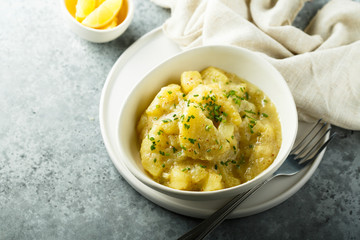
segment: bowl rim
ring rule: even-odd
[[[131,22],[134,15],[134,8],[135,8],[134,4],[134,0],[124,0],[122,1],[127,1],[128,7],[128,12],[124,20],[119,24],[116,27],[108,29],[99,29],[88,27],[82,24],[75,19],[70,13],[66,6],[65,1],[67,0],[60,0],[61,4],[61,7],[65,13],[65,16],[74,24],[78,27],[80,27],[94,33],[107,33],[117,31],[118,29],[122,29],[125,26],[129,26],[127,25]]]
[[[204,198],[216,195],[221,195],[228,196],[229,192],[234,192],[233,196],[240,192],[244,192],[260,183],[256,181],[258,179],[262,177],[266,174],[271,175],[271,173],[276,171],[283,163],[289,154],[297,136],[298,124],[298,116],[294,99],[288,85],[283,77],[277,69],[262,57],[261,57],[255,52],[249,50],[238,46],[219,44],[211,44],[192,48],[178,53],[166,59],[155,66],[145,73],[141,78],[131,89],[125,98],[125,101],[121,104],[119,113],[117,119],[116,133],[117,139],[117,145],[120,150],[120,156],[119,160],[123,162],[130,172],[132,174],[144,184],[160,192],[174,196],[186,198],[199,199],[199,200]],[[287,98],[290,102],[286,103],[291,105],[288,109],[293,109],[292,113],[294,118],[293,131],[291,134],[290,144],[284,155],[283,159],[281,159],[276,167],[270,168],[279,156],[276,157],[271,165],[251,180],[232,187],[211,191],[195,191],[175,189],[161,184],[151,179],[148,173],[139,171],[140,170],[134,168],[131,164],[128,164],[127,160],[122,160],[127,157],[123,154],[121,138],[119,137],[120,129],[120,123],[123,117],[123,113],[126,107],[131,100],[130,97],[136,90],[153,71],[170,61],[182,55],[191,54],[190,52],[201,51],[207,48],[232,49],[249,55],[254,58],[255,58],[268,67],[274,72],[282,83],[288,94]],[[269,173],[270,169],[272,172]],[[283,145],[283,140],[281,145]]]

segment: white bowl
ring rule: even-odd
[[[290,91],[285,81],[279,72],[270,64],[259,55],[247,50],[238,47],[217,45],[219,46],[208,46],[196,48],[183,52],[165,61],[153,69],[135,86],[127,97],[121,108],[118,124],[118,144],[122,156],[119,158],[136,178],[148,186],[156,190],[174,197],[191,200],[200,200],[226,198],[233,196],[245,191],[263,181],[279,168],[288,155],[294,143],[297,134],[298,122],[296,107]],[[139,151],[139,145],[136,133],[136,128],[140,115],[144,111],[161,88],[171,83],[179,83],[181,73],[190,70],[197,70],[199,71],[209,66],[214,66],[235,74],[240,77],[243,78],[259,87],[272,101],[275,105],[278,112],[281,124],[282,142],[280,150],[275,160],[267,169],[250,181],[234,187],[215,191],[202,192],[178,190],[162,185],[152,180],[142,167]]]
[[[77,3],[73,0],[61,0],[61,6],[64,16],[66,22],[72,31],[80,37],[88,41],[98,43],[103,43],[111,41],[117,38],[124,33],[129,26],[133,18],[134,12],[134,0],[124,0],[123,7],[127,8],[127,13],[125,19],[118,25],[115,28],[103,30],[101,29],[95,29],[85,26],[78,22],[70,12],[74,12],[75,6],[72,5]]]

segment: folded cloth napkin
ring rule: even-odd
[[[262,55],[281,72],[292,92],[297,106],[300,120],[309,121],[320,118],[340,127],[355,130],[360,130],[360,3],[348,0],[334,0],[327,3],[316,15],[303,31],[291,25],[298,13],[303,7],[306,0],[171,0],[151,0],[160,6],[171,8],[171,16],[163,25],[163,32],[183,49],[210,44],[231,44],[249,49]]]

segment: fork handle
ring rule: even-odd
[[[236,196],[222,207],[215,212],[209,217],[203,221],[191,230],[179,238],[179,240],[192,240],[194,239],[199,240],[204,238],[225,220],[228,215],[237,207],[250,196],[254,193],[260,188],[272,179],[272,177],[268,178],[268,179],[252,188],[246,192]]]

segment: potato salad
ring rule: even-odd
[[[195,191],[212,191],[232,187],[250,180],[266,169],[275,160],[281,145],[281,127],[276,109],[272,102],[260,89],[235,75],[214,67],[208,67],[200,72],[196,71],[186,71],[180,76],[180,84],[171,84],[162,88],[142,115],[137,125],[138,137],[141,145],[140,150],[141,161],[144,168],[154,181],[175,189]]]

